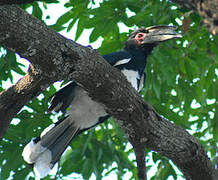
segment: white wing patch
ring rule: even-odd
[[[139,73],[136,71],[124,69],[125,70],[120,71],[126,76],[127,79],[136,90],[138,91],[138,82],[137,82],[140,78]]]
[[[119,65],[128,63],[131,59],[132,58],[127,58],[129,59],[124,59],[119,61],[114,64],[114,66],[118,66]]]

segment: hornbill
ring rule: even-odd
[[[46,176],[53,167],[56,162],[58,161],[65,150],[75,137],[86,130],[92,128],[108,119],[110,116],[106,112],[101,104],[92,100],[86,91],[75,82],[70,82],[69,84],[55,93],[52,97],[48,112],[54,111],[56,112],[61,111],[65,112],[68,107],[70,107],[66,117],[56,123],[49,126],[41,133],[40,137],[32,139],[25,147],[22,154],[25,161],[30,164],[33,164],[36,175],[42,178]],[[146,77],[144,72],[146,65],[146,58],[159,43],[170,39],[182,37],[179,33],[175,32],[176,27],[162,25],[160,26],[154,26],[146,28],[142,27],[132,32],[125,43],[123,50],[105,55],[103,57],[108,63],[117,68],[123,73],[134,88],[139,92],[143,87]]]

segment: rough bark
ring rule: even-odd
[[[172,2],[179,4],[185,8],[192,10],[199,14],[203,19],[204,24],[205,24],[208,29],[213,35],[217,35],[218,33],[218,0],[172,0]]]
[[[49,80],[42,76],[31,66],[28,72],[21,80],[11,87],[6,90],[7,91],[0,92],[0,137],[1,137],[5,134],[10,123],[10,121],[20,110],[24,105],[28,103],[30,99],[34,98],[36,96],[46,88],[50,82],[49,81]]]
[[[39,0],[0,0],[0,5],[14,4],[24,4],[31,3],[35,1],[41,1]]]
[[[53,82],[58,80],[71,78],[81,85],[89,94],[93,99],[103,104],[109,114],[116,118],[135,150],[144,148],[148,148],[158,152],[172,160],[184,174],[186,179],[199,180],[210,180],[215,179],[215,170],[204,149],[196,139],[183,129],[171,123],[156,113],[154,109],[142,99],[121,73],[104,61],[97,51],[80,45],[63,37],[49,28],[39,20],[31,16],[16,6],[0,6],[0,44],[7,49],[18,53],[29,60],[33,64],[28,73],[23,79],[7,90],[1,93],[0,98],[0,126],[1,138],[5,132],[7,127],[11,120],[22,107],[26,103],[41,92]]]

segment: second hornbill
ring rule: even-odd
[[[25,161],[30,164],[33,164],[35,173],[40,177],[46,176],[60,158],[67,147],[77,135],[88,129],[92,128],[108,119],[110,116],[107,114],[102,105],[92,100],[86,91],[75,82],[72,82],[54,94],[48,111],[65,111],[70,105],[70,109],[68,112],[68,116],[54,124],[51,125],[42,132],[40,137],[32,139],[30,143],[25,146],[22,154]],[[123,73],[131,84],[138,92],[142,89],[145,82],[145,75],[144,71],[146,66],[146,58],[159,43],[168,40],[181,37],[179,33],[175,32],[176,27],[163,25],[161,26],[154,26],[146,28],[140,28],[132,32],[125,43],[124,50],[105,55],[103,57],[108,63],[117,68]]]

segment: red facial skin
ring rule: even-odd
[[[138,45],[141,45],[142,44],[145,37],[146,37],[146,33],[138,33],[135,37],[136,42],[137,40]]]

